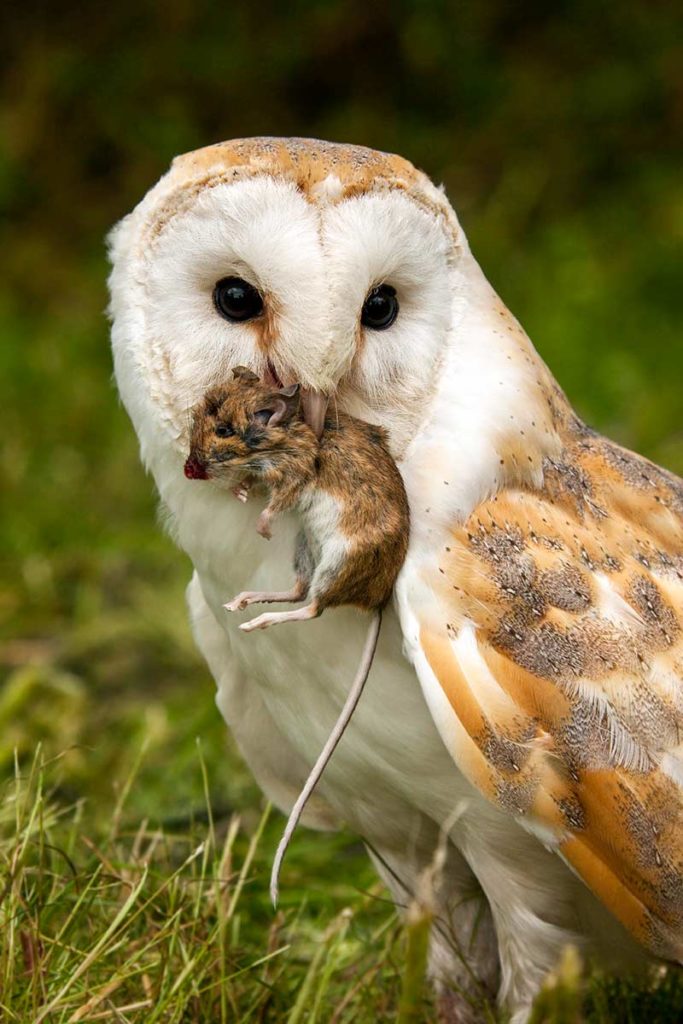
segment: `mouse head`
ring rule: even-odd
[[[192,479],[207,479],[235,469],[242,470],[246,469],[257,475],[272,465],[278,454],[291,445],[291,432],[294,423],[307,430],[299,418],[300,404],[299,384],[279,389],[263,383],[256,374],[244,367],[239,366],[233,369],[233,379],[228,383],[211,388],[193,412],[190,454],[185,466],[185,475]]]

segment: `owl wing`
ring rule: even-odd
[[[408,558],[397,594],[403,628],[431,714],[460,771],[492,802],[511,814],[563,858],[632,934],[656,955],[681,962],[683,953],[683,482],[643,459],[587,432],[567,445],[561,459],[545,461],[542,488],[504,490],[484,502],[436,548]]]

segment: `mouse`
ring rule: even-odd
[[[241,624],[239,628],[246,632],[319,617],[326,609],[350,604],[372,614],[357,672],[341,713],[292,810],[274,860],[270,890],[274,905],[277,901],[279,873],[289,842],[308,800],[351,719],[369,675],[380,632],[382,616],[407,553],[410,527],[409,504],[402,477],[390,452],[385,429],[340,412],[326,414],[320,436],[302,419],[300,385],[272,386],[246,367],[235,367],[231,381],[211,388],[193,411],[189,453],[184,472],[189,479],[212,479],[233,485],[237,473],[240,480],[232,493],[245,502],[259,483],[268,491],[268,502],[256,521],[256,530],[269,541],[277,515],[289,510],[296,511],[302,524],[295,543],[293,587],[286,591],[244,591],[223,606],[231,613],[259,603],[297,603],[298,609],[261,614]]]

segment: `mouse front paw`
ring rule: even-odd
[[[248,499],[250,490],[252,486],[253,480],[252,476],[247,476],[235,486],[232,490],[233,495],[242,503],[246,503]]]
[[[263,537],[268,540],[273,536],[270,527],[271,517],[267,510],[264,510],[259,517],[256,526],[257,532]]]

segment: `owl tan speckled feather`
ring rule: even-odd
[[[574,422],[560,431],[565,445],[557,458],[544,462],[543,488],[506,488],[479,505],[440,553],[438,595],[442,616],[421,620],[421,641],[429,667],[446,694],[461,727],[452,752],[463,771],[486,796],[525,822],[569,863],[623,924],[658,956],[679,960],[683,955],[683,760],[683,483],[642,458],[624,450]]]

